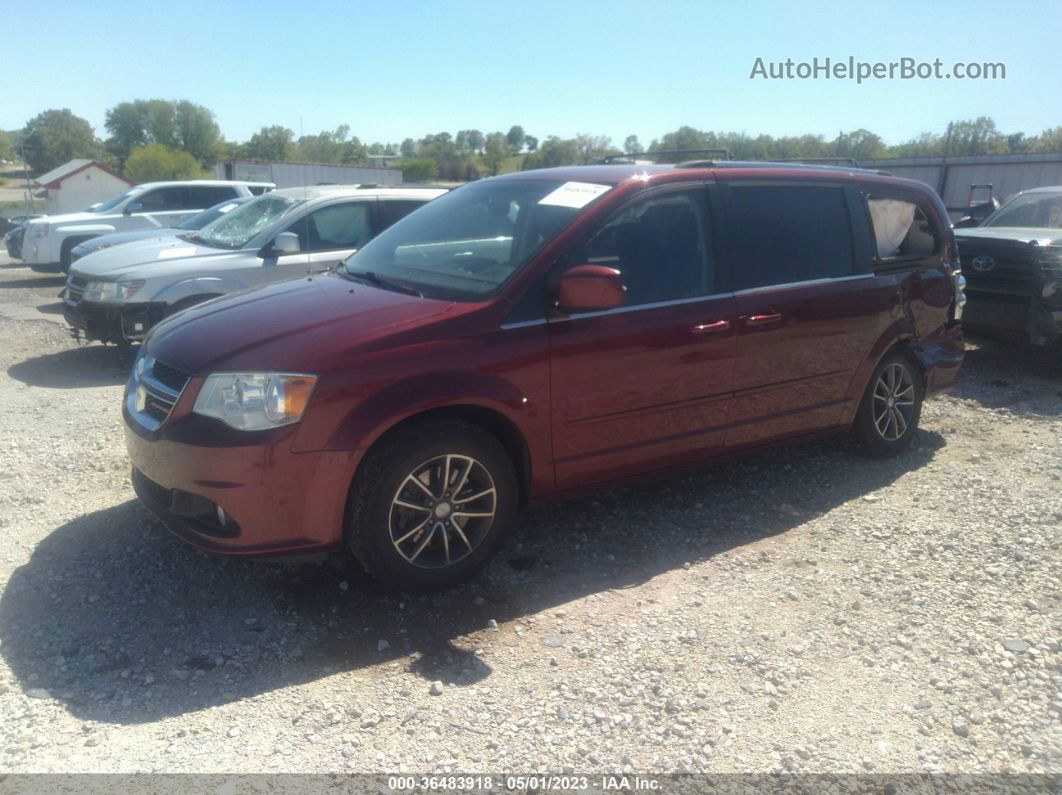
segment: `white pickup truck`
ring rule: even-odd
[[[227,199],[257,195],[272,190],[275,186],[271,183],[212,180],[192,180],[188,181],[143,183],[81,212],[47,216],[30,221],[25,230],[20,258],[36,270],[69,270],[71,250],[80,243],[98,236],[117,232],[144,229],[173,227],[192,215]]]

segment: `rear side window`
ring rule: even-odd
[[[837,186],[791,185],[741,185],[732,183],[729,188],[730,228],[733,251],[734,287],[738,290],[817,279],[847,276],[853,274],[853,255],[850,223],[843,189]]]
[[[294,224],[289,230],[299,235],[301,251],[308,252],[359,248],[371,238],[370,223],[370,201],[362,201],[328,206],[311,213]]]
[[[192,186],[188,188],[187,209],[203,209],[211,207],[220,202],[235,197],[236,193],[233,188],[220,186]]]
[[[878,257],[882,259],[933,255],[938,249],[938,240],[936,232],[924,211],[915,203],[897,198],[871,195],[866,198],[875,238]]]
[[[394,223],[423,205],[424,201],[403,200],[389,199],[380,199],[378,204],[380,217],[379,232],[387,228]]]

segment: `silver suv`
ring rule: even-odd
[[[224,200],[259,195],[274,188],[274,184],[217,180],[191,180],[185,181],[144,183],[79,212],[45,216],[31,220],[26,224],[20,257],[36,270],[68,270],[71,260],[71,250],[79,244],[96,237],[116,232],[173,227],[195,214]]]
[[[129,243],[87,255],[72,266],[64,293],[64,315],[75,336],[120,344],[142,340],[150,328],[164,318],[192,305],[238,290],[303,276],[310,271],[326,270],[349,255],[389,225],[447,190],[439,188],[384,188],[349,186],[284,188],[253,199],[196,232],[162,241],[156,239]]]

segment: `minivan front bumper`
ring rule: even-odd
[[[297,426],[261,432],[236,431],[213,419],[190,413],[194,395],[180,397],[171,417],[155,430],[146,429],[124,406],[125,441],[133,469],[133,487],[142,503],[180,538],[210,552],[243,556],[268,556],[327,552],[341,546],[346,499],[355,464],[352,453],[340,451],[294,453],[291,449]]]

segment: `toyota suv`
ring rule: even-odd
[[[1020,340],[1036,346],[1062,346],[1062,187],[1043,187],[1016,194],[985,220],[981,227],[957,229],[955,233],[961,259],[963,273],[968,284],[969,302],[966,323],[972,329]]]
[[[145,239],[98,251],[76,261],[71,269],[64,294],[64,314],[74,336],[122,345],[139,341],[156,322],[190,306],[237,290],[306,275],[309,270],[330,268],[395,221],[443,193],[447,189],[398,187],[392,188],[360,187],[356,185],[292,188],[274,191],[236,207],[200,230],[169,237]]]
[[[259,288],[190,309],[156,327],[141,347],[125,392],[123,411],[135,490],[144,504],[180,537],[204,549],[234,555],[267,556],[349,549],[371,574],[397,589],[440,588],[472,575],[491,555],[523,505],[798,439],[852,429],[872,455],[897,455],[913,441],[924,399],[953,385],[963,359],[961,278],[946,209],[925,184],[853,169],[708,161],[668,166],[596,166],[528,171],[470,183],[430,203],[387,229],[333,272]]]
[[[123,231],[172,227],[201,211],[227,199],[261,194],[274,188],[272,183],[213,180],[192,180],[188,181],[144,183],[79,212],[46,216],[31,220],[26,224],[21,249],[21,259],[39,271],[69,270],[72,249],[80,243],[102,235]]]

